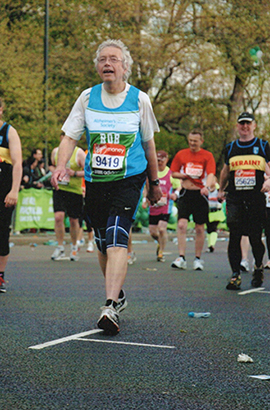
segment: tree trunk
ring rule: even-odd
[[[230,98],[230,102],[228,105],[228,122],[229,126],[227,134],[227,142],[231,141],[237,137],[236,129],[235,126],[239,115],[243,109],[243,102],[244,86],[244,82],[237,75],[235,78],[234,86],[232,94]]]

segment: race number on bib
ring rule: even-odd
[[[194,179],[198,179],[202,176],[203,172],[203,166],[200,164],[198,164],[190,162],[186,164],[185,174]]]
[[[253,170],[236,170],[235,173],[235,187],[237,190],[252,189],[256,184],[256,173],[255,169]]]
[[[94,144],[93,148],[92,161],[92,167],[101,170],[108,170],[112,171],[121,170],[123,167],[123,163],[125,156],[126,149],[125,146],[118,144],[104,143],[106,144]]]

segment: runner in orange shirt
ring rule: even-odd
[[[193,265],[193,270],[203,270],[203,266],[204,262],[200,259],[204,243],[205,235],[205,230],[204,225],[208,220],[208,214],[209,210],[207,197],[209,192],[215,188],[215,179],[216,165],[213,155],[208,151],[201,148],[204,141],[202,131],[196,129],[191,131],[188,137],[189,148],[179,151],[175,156],[171,165],[172,174],[173,178],[178,178],[183,182],[178,201],[178,242],[179,256],[176,260],[172,262],[171,267],[182,269],[187,269],[187,263],[185,258],[186,242],[186,235],[188,223],[190,215],[193,215],[193,219],[195,223],[196,238],[195,241],[195,258]]]

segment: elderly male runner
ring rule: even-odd
[[[219,198],[224,198],[224,190],[226,189],[227,224],[230,231],[230,235],[228,249],[228,256],[232,271],[232,276],[226,288],[229,290],[239,290],[241,283],[240,269],[241,257],[241,249],[240,244],[242,235],[248,236],[250,241],[255,262],[252,280],[251,283],[253,287],[260,287],[263,282],[263,266],[262,264],[265,248],[261,238],[266,214],[266,202],[264,192],[269,191],[270,185],[270,179],[264,181],[264,177],[266,165],[270,160],[270,148],[268,142],[255,137],[254,132],[256,128],[256,122],[252,113],[244,112],[238,116],[237,125],[237,130],[240,138],[228,144],[225,150],[225,163],[220,175],[220,179]]]
[[[57,167],[52,177],[52,182],[56,189],[65,173],[65,166],[82,134],[86,131],[89,152],[86,157],[85,166],[86,196],[85,200],[86,212],[94,229],[100,266],[105,277],[106,293],[106,302],[97,324],[102,329],[109,334],[116,334],[119,330],[119,313],[126,305],[125,295],[122,289],[127,271],[127,248],[129,233],[137,208],[146,177],[148,176],[150,183],[148,197],[152,204],[157,202],[162,195],[157,174],[157,163],[154,139],[154,132],[159,131],[159,127],[153,112],[149,97],[143,92],[127,83],[128,76],[131,72],[132,59],[126,46],[119,40],[108,40],[99,45],[94,62],[102,83],[84,91],[77,100],[62,129],[66,135],[60,144],[58,162]]]

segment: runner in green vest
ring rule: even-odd
[[[59,185],[59,190],[53,190],[53,201],[55,220],[55,234],[58,245],[50,258],[55,261],[65,258],[65,251],[63,243],[64,240],[65,228],[64,220],[67,213],[70,223],[71,248],[70,255],[70,261],[78,261],[79,258],[78,253],[77,241],[80,229],[79,222],[83,207],[82,184],[82,178],[84,175],[85,152],[80,148],[76,147],[71,157],[66,166],[66,174],[62,184]],[[58,146],[52,150],[51,159],[52,165],[49,169],[53,172],[57,165],[58,159]],[[61,136],[61,141],[65,134],[62,131]]]

